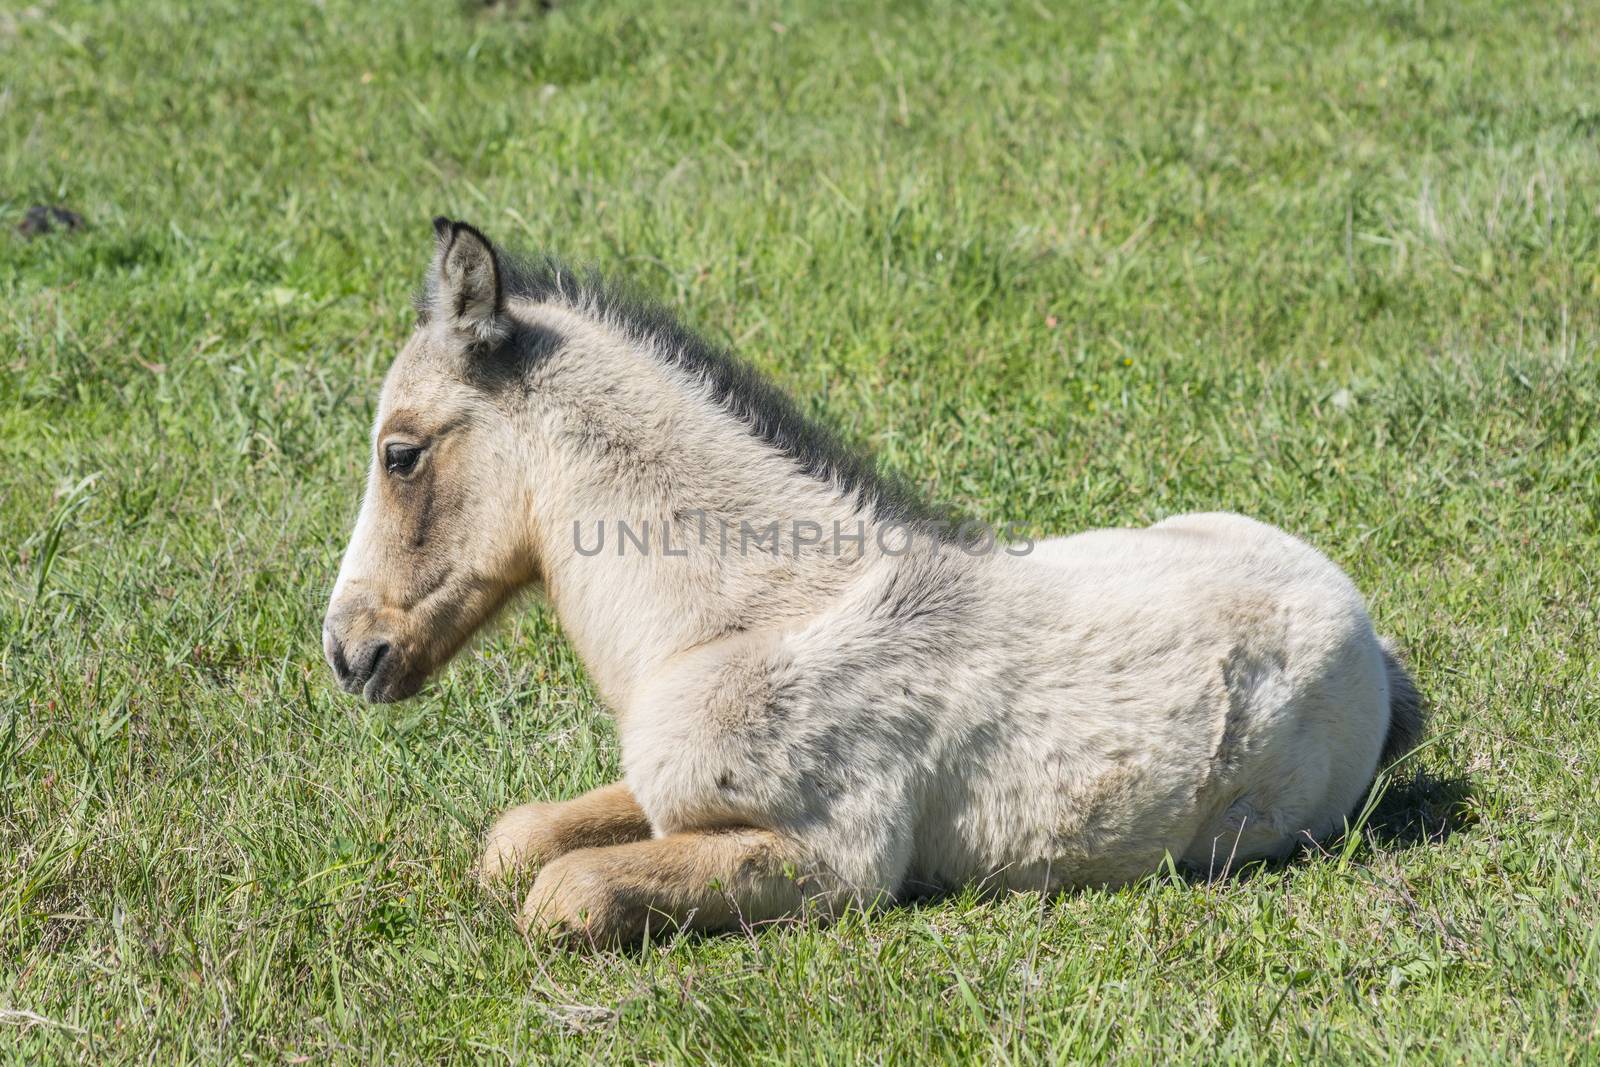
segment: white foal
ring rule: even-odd
[[[439,219],[437,250],[415,333],[390,370],[380,401],[368,487],[323,626],[325,650],[342,684],[374,701],[406,698],[522,587],[542,589],[619,723],[625,781],[572,800],[513,808],[490,828],[480,871],[485,879],[536,872],[522,918],[531,927],[623,940],[665,923],[716,929],[793,914],[809,899],[825,910],[978,883],[1001,890],[1120,884],[1154,870],[1169,856],[1205,871],[1273,855],[1339,830],[1381,763],[1414,745],[1422,722],[1416,689],[1376,635],[1357,589],[1329,559],[1290,535],[1234,514],[1182,515],[1145,530],[1101,530],[1029,546],[958,537],[741,364],[594,280],[504,256],[472,227]]]

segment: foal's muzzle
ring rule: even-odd
[[[323,625],[323,647],[326,658],[340,686],[348,693],[363,695],[369,702],[380,703],[404,699],[415,691],[415,686],[409,685],[400,652],[390,640],[380,635],[368,634],[357,637],[348,636],[363,628],[353,625],[349,612],[330,611]]]

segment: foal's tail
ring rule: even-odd
[[[1393,642],[1382,638],[1381,643],[1390,694],[1390,721],[1380,760],[1380,765],[1386,767],[1414,749],[1420,740],[1424,729],[1424,706],[1422,697],[1405,665],[1401,662]]]

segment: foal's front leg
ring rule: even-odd
[[[802,858],[792,844],[771,831],[751,829],[677,832],[661,838],[570,852],[543,867],[525,904],[519,924],[528,932],[577,935],[608,943],[637,940],[647,932],[681,927],[705,930],[727,930],[796,913],[808,893],[797,875]]]
[[[488,830],[477,874],[485,885],[514,873],[518,869],[545,864],[575,850],[637,841],[650,837],[653,829],[626,784],[620,782],[592,790],[566,802],[525,804],[505,811]]]

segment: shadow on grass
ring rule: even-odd
[[[1345,833],[1319,843],[1308,842],[1282,857],[1222,865],[1219,871],[1179,868],[1179,878],[1190,882],[1245,881],[1259,875],[1300,866],[1347,859],[1358,864],[1371,860],[1376,852],[1389,852],[1421,846],[1437,846],[1476,823],[1474,782],[1465,776],[1439,776],[1422,769],[1404,778],[1392,779],[1376,803],[1367,809],[1370,798],[1349,819],[1360,839],[1354,841]]]
[[[1373,844],[1386,849],[1442,844],[1456,833],[1469,827],[1477,821],[1472,802],[1476,794],[1473,782],[1465,776],[1440,777],[1423,770],[1406,779],[1392,782],[1365,824],[1368,837]]]

